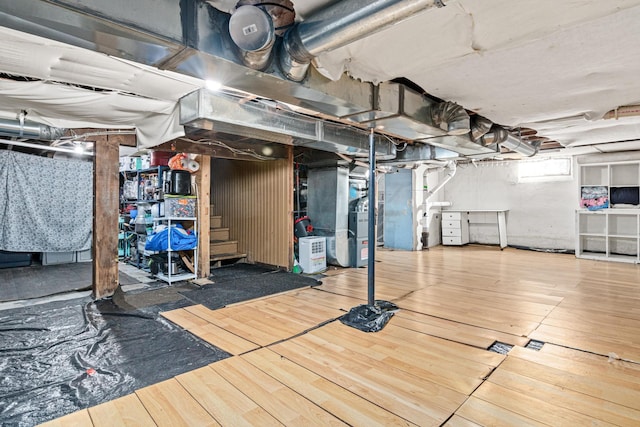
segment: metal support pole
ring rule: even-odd
[[[368,235],[367,239],[368,245],[368,305],[371,306],[375,305],[375,242],[376,196],[376,163],[375,154],[374,131],[372,127],[369,137],[369,176],[368,199]]]

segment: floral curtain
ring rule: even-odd
[[[61,252],[86,250],[91,247],[93,216],[93,165],[90,161],[48,158],[10,151],[1,150],[0,158],[0,250],[18,252]]]

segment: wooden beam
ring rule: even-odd
[[[203,278],[209,277],[210,271],[210,214],[211,192],[211,157],[202,154],[198,160],[200,164],[200,168],[195,175],[198,192],[198,221],[197,225],[198,231],[198,277]]]
[[[207,155],[214,158],[221,158],[233,160],[260,161],[260,160],[249,155],[241,155],[220,146],[189,142],[182,139],[176,139],[153,148],[160,151],[167,151],[186,152],[196,154]],[[263,147],[268,147],[271,152],[269,157],[279,159],[287,158],[287,146],[282,144],[253,140],[252,139],[239,141],[225,141],[225,144],[233,148],[241,150],[252,150],[260,154]]]
[[[117,144],[121,146],[136,147],[137,145],[137,140],[136,135],[120,134],[117,134],[113,135],[109,135],[108,138],[111,139],[115,139]]]
[[[118,286],[118,212],[119,190],[119,152],[118,141],[114,139],[109,139],[105,137],[96,141],[94,152],[94,207],[93,230],[93,276],[92,289],[94,298],[99,299],[113,295]]]
[[[294,264],[294,208],[294,195],[293,197],[294,189],[294,151],[293,146],[288,146],[287,159],[290,172],[288,175],[288,179],[287,186],[289,190],[287,200],[289,212],[290,212],[288,222],[288,231],[286,237],[288,240],[288,258],[289,262],[287,270],[292,271]]]

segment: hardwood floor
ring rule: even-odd
[[[213,311],[198,305],[164,313],[166,318],[235,356],[143,389],[131,395],[46,423],[53,426],[88,425],[183,425],[264,426],[348,425],[365,426],[410,425],[455,427],[501,425],[527,426],[640,425],[640,268],[636,265],[579,260],[572,256],[471,245],[464,247],[439,247],[421,252],[379,251],[376,267],[376,298],[394,301],[401,309],[381,332],[366,334],[335,321],[351,307],[366,302],[367,269],[338,269],[323,279],[323,285],[238,304]],[[515,346],[506,355],[486,350],[497,341]],[[539,351],[526,347],[531,338],[545,343]]]

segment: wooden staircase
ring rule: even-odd
[[[239,260],[246,257],[246,254],[238,252],[238,242],[234,240],[230,240],[230,232],[228,228],[222,226],[222,216],[216,216],[212,214],[210,217],[210,259],[212,268],[216,268],[222,266],[222,261]],[[210,212],[213,212],[213,206],[211,206]]]

